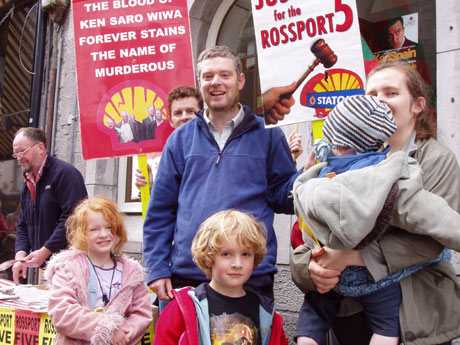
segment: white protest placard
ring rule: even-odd
[[[261,89],[262,93],[274,87],[284,86],[296,82],[297,87],[293,95],[295,102],[290,114],[277,124],[281,125],[324,118],[337,103],[345,97],[364,93],[365,74],[357,11],[355,0],[252,0],[252,9],[256,39]]]

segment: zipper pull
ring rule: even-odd
[[[219,151],[217,159],[215,165],[218,165],[219,164],[221,160],[222,153],[223,152]]]

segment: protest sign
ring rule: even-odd
[[[296,82],[296,90],[292,93],[295,103],[290,113],[279,125],[324,118],[333,107],[346,96],[363,93],[365,73],[357,12],[355,0],[252,0],[252,9],[255,31],[261,88],[262,94],[273,87],[284,86]]]
[[[0,308],[0,345],[14,345],[15,315],[15,311],[8,308]]]
[[[54,326],[48,314],[44,313],[40,316],[39,343],[39,345],[52,345],[53,341],[56,336],[56,331]]]
[[[160,152],[172,129],[166,118],[167,95],[171,89],[180,85],[194,85],[194,76],[190,36],[190,29],[187,4],[187,0],[129,0],[95,1],[72,0],[73,11],[79,107],[83,155],[85,159],[126,155],[150,152]]]
[[[15,315],[15,345],[38,345],[39,343],[40,316],[39,314],[29,311],[16,310]]]
[[[154,336],[154,324],[152,321],[149,326],[144,335],[138,343],[137,345],[149,345],[153,344]]]

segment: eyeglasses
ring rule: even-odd
[[[37,145],[39,143],[36,143],[32,145],[22,151],[16,152],[12,154],[12,157],[15,159],[22,158],[27,152],[28,151],[33,147]]]

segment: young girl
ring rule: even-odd
[[[121,215],[111,201],[97,197],[85,200],[79,204],[67,221],[67,234],[71,249],[63,251],[53,257],[48,264],[45,275],[50,286],[49,313],[57,332],[55,344],[70,344],[121,345],[136,344],[143,335],[152,319],[152,309],[147,290],[143,280],[143,270],[140,264],[121,254],[121,249],[128,239]]]

